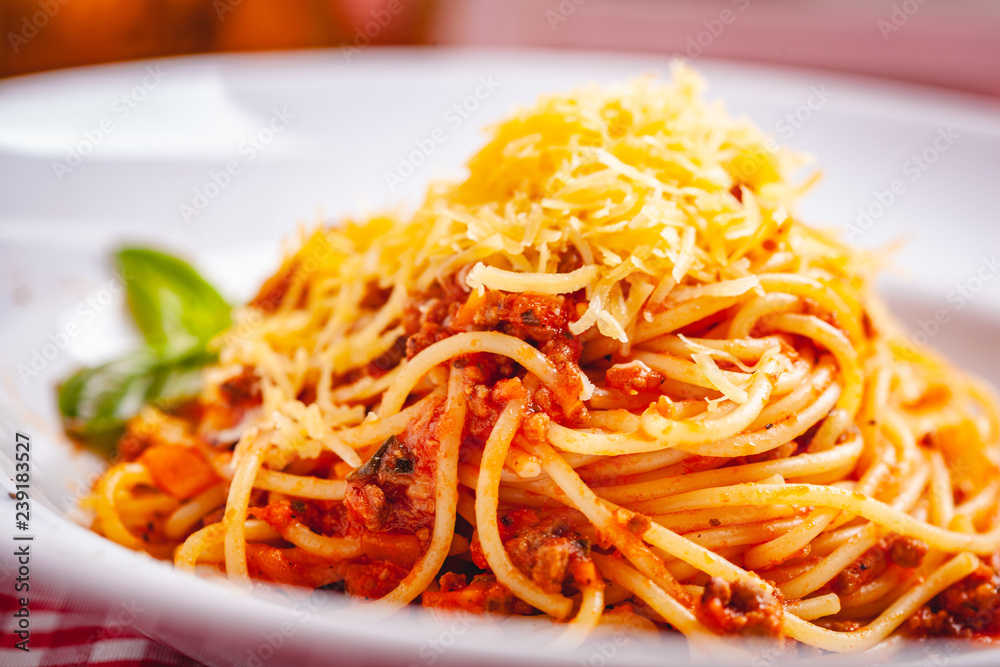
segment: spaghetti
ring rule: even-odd
[[[737,633],[788,638],[833,651],[865,650],[902,628],[912,636],[989,636],[1000,631],[999,413],[991,390],[926,350],[911,347],[870,289],[879,261],[795,220],[791,206],[803,188],[788,179],[801,160],[722,108],[702,101],[700,78],[679,66],[670,85],[646,79],[545,98],[496,127],[462,183],[435,183],[411,217],[380,216],[314,231],[289,257],[218,342],[221,361],[207,371],[197,408],[174,416],[147,408],[129,427],[129,459],[110,468],[93,491],[94,529],[125,546],[172,558],[181,570],[221,572],[234,582],[336,588],[398,608],[418,600],[426,607],[543,616],[569,624],[558,645],[573,645],[602,621],[674,629],[693,637]]]

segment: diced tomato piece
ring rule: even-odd
[[[219,481],[219,477],[208,461],[197,449],[181,445],[157,445],[148,449],[140,456],[139,461],[146,466],[158,487],[170,495],[180,499],[188,499],[204,491]]]

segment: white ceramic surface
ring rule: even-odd
[[[246,299],[280,260],[280,240],[293,234],[297,224],[400,205],[412,206],[431,176],[462,175],[461,165],[482,140],[481,128],[544,91],[561,90],[589,80],[608,81],[670,68],[664,58],[590,53],[389,51],[369,49],[356,53],[333,52],[175,59],[58,72],[0,82],[0,466],[8,491],[15,430],[32,437],[32,590],[74,603],[136,604],[135,627],[208,664],[657,664],[689,660],[683,643],[666,638],[650,647],[615,635],[596,639],[574,654],[547,651],[545,630],[435,620],[421,612],[382,621],[359,612],[335,613],[336,601],[317,606],[254,598],[183,574],[107,542],[73,523],[74,507],[101,462],[72,448],[59,431],[52,387],[77,365],[107,359],[135,341],[107,255],[123,241],[153,243],[186,255],[234,301]],[[916,343],[939,346],[960,363],[999,383],[1000,281],[993,281],[1000,245],[996,198],[1000,173],[1000,106],[994,101],[821,72],[774,69],[705,61],[695,63],[710,80],[709,92],[794,147],[817,155],[826,175],[799,210],[812,223],[845,227],[861,245],[876,246],[897,238],[906,241],[884,283]],[[14,503],[4,494],[0,502],[0,587],[11,588]],[[997,665],[1000,654],[941,647],[950,664]]]

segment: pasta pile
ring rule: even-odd
[[[968,606],[973,590],[997,591],[996,554],[1000,551],[998,415],[991,389],[929,352],[911,345],[871,291],[878,260],[796,220],[793,203],[807,184],[792,184],[791,173],[805,162],[717,104],[702,101],[702,79],[680,66],[669,84],[648,79],[548,96],[495,127],[461,183],[434,182],[415,214],[344,222],[308,233],[218,342],[220,361],[207,372],[198,405],[173,415],[147,407],[123,438],[124,460],[110,469],[94,489],[95,529],[120,544],[174,560],[178,569],[219,572],[235,582],[337,588],[399,608],[419,599],[425,607],[550,617],[578,639],[602,622],[674,630],[689,636],[743,634],[783,637],[836,652],[871,648],[902,626],[912,636],[991,634],[1000,627]]]

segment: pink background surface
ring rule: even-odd
[[[624,50],[697,55],[697,50],[688,48],[698,39],[707,44],[699,56],[821,68],[886,77],[1000,96],[1000,3],[986,0],[838,0],[438,0],[431,26],[431,40],[441,45],[520,46]],[[729,25],[712,24],[718,34],[712,35],[707,24],[718,20],[725,9],[733,13]],[[366,0],[374,6],[382,0]]]

